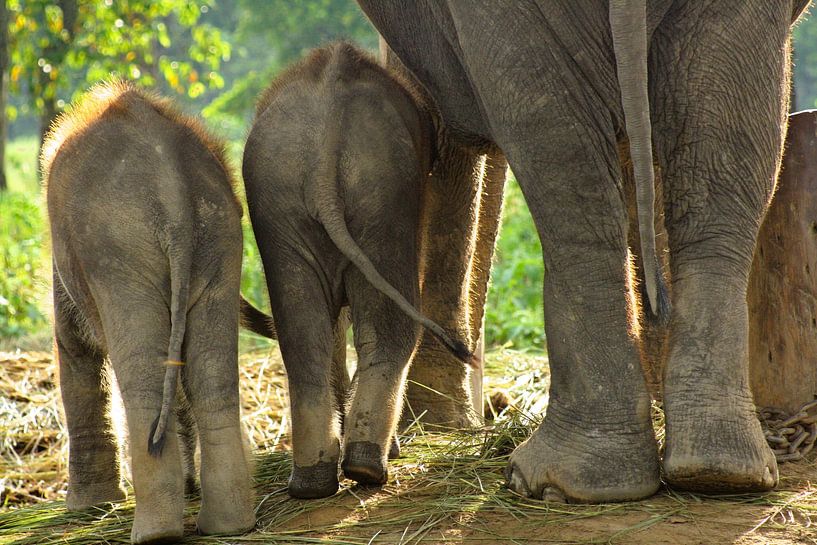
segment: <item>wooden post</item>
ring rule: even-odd
[[[758,407],[775,407],[791,412],[817,396],[817,109],[790,115],[782,168],[774,198],[760,231],[747,292],[750,328],[749,346],[750,380],[755,402]]]

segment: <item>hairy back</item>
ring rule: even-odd
[[[378,195],[394,191],[430,170],[435,130],[430,109],[409,82],[378,64],[372,57],[348,43],[339,42],[317,50],[279,76],[262,95],[257,105],[256,118],[245,149],[244,178],[248,186],[258,184],[290,189],[274,197],[284,201],[296,194],[294,187],[304,187],[303,196],[309,201],[319,165],[330,160],[338,164],[337,178],[349,192],[356,185],[366,186],[359,196],[373,198],[372,183],[378,183]],[[262,198],[273,197],[270,193],[261,193]],[[262,206],[276,206],[271,200]],[[357,199],[349,198],[346,205]]]
[[[93,224],[97,228],[107,225],[128,238],[159,228],[163,225],[191,220],[207,208],[233,208],[232,213],[240,210],[232,189],[232,181],[223,144],[210,136],[196,120],[177,111],[168,102],[125,82],[113,81],[96,86],[74,107],[57,120],[44,144],[40,163],[46,182],[47,201],[54,237],[61,238],[63,229],[74,229]]]

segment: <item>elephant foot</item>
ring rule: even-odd
[[[417,419],[426,427],[434,427],[448,429],[465,429],[483,426],[482,416],[474,410],[467,367],[434,341],[424,340],[418,348],[409,372],[409,380],[406,391],[406,408],[402,413],[401,430]]]
[[[215,505],[211,502],[203,501],[197,520],[197,530],[199,534],[208,535],[236,535],[245,533],[253,529],[255,525],[254,507],[251,501],[244,502],[242,506],[232,502],[220,502]]]
[[[399,441],[396,434],[392,436],[390,447],[389,446],[388,459],[390,460],[399,458],[401,455],[401,449]]]
[[[76,511],[83,510],[98,505],[122,501],[126,499],[126,493],[120,483],[119,479],[102,482],[96,482],[85,484],[70,484],[66,500],[66,508],[70,511]]]
[[[481,418],[472,408],[470,398],[464,398],[460,400],[445,399],[431,392],[421,394],[417,391],[413,397],[407,397],[407,405],[402,414],[399,429],[404,430],[414,423],[415,419],[421,422],[422,426],[429,429],[455,430],[468,429],[483,425]],[[410,392],[413,385],[409,385]]]
[[[647,497],[655,493],[660,485],[657,449],[652,429],[642,425],[635,431],[628,433],[623,429],[580,427],[573,423],[556,426],[546,418],[541,426],[513,452],[505,472],[508,488],[523,496],[550,501],[587,503],[599,503],[635,500]]]
[[[131,542],[135,545],[155,545],[169,543],[177,543],[183,536],[183,522],[181,516],[171,522],[165,513],[164,515],[155,517],[138,515],[135,517],[131,534]]]
[[[775,458],[764,437],[758,420],[751,408],[714,411],[701,402],[679,415],[668,399],[666,445],[664,461],[665,478],[670,486],[681,489],[706,493],[736,493],[768,491],[778,484],[778,471]]]
[[[336,493],[339,487],[338,478],[338,466],[337,461],[331,462],[319,462],[312,466],[301,467],[294,464],[288,485],[289,495],[294,498],[305,499],[314,499],[327,497]]]
[[[388,480],[388,466],[380,446],[372,442],[362,441],[350,443],[346,447],[342,467],[345,476],[363,485],[376,486],[385,484]]]

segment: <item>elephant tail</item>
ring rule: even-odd
[[[359,270],[371,285],[390,299],[407,315],[430,331],[453,355],[466,364],[477,365],[478,361],[474,355],[462,341],[453,338],[439,325],[421,313],[395,288],[382,276],[351,235],[345,220],[345,213],[340,194],[338,170],[339,153],[343,128],[343,92],[336,83],[343,77],[341,60],[337,60],[329,65],[326,83],[331,89],[330,96],[334,97],[328,107],[326,129],[322,145],[322,151],[315,178],[316,184],[313,206],[313,213],[339,251]]]
[[[394,302],[404,313],[427,329],[459,360],[470,365],[477,365],[477,361],[475,356],[462,341],[454,339],[439,325],[416,309],[408,300],[382,276],[353,238],[346,225],[343,211],[335,194],[335,201],[329,201],[318,196],[318,221],[323,225],[331,240],[339,250],[364,276],[370,284]]]
[[[191,245],[177,240],[171,234],[171,240],[168,246],[167,254],[169,263],[171,290],[171,302],[170,306],[171,328],[163,387],[161,408],[159,414],[152,424],[148,440],[148,451],[150,455],[157,457],[161,455],[164,445],[168,421],[176,392],[182,364],[182,348],[186,326],[190,277],[192,258]]]
[[[637,210],[645,288],[653,319],[660,323],[667,323],[670,311],[670,304],[664,280],[657,257],[654,221],[655,193],[655,178],[651,139],[651,129],[647,71],[647,55],[646,0],[610,0],[609,16],[626,129],[634,172]]]
[[[261,336],[272,339],[277,339],[277,333],[274,324],[273,318],[255,307],[242,296],[240,298],[240,322],[241,326]]]

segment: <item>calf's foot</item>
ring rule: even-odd
[[[342,468],[345,476],[363,485],[384,485],[388,480],[388,468],[387,461],[382,448],[378,444],[366,441],[359,441],[346,445]]]
[[[154,510],[146,512],[138,503],[131,534],[131,542],[136,545],[151,545],[177,542],[183,535],[183,523],[181,511],[171,513]]]
[[[109,481],[76,484],[72,483],[70,484],[66,500],[66,506],[69,511],[79,511],[97,505],[122,501],[126,499],[126,493],[118,479],[107,480]]]
[[[206,535],[236,535],[244,533],[255,527],[254,497],[252,484],[248,469],[245,465],[234,472],[223,472],[217,475],[202,473],[202,500],[197,522],[197,532]]]
[[[638,423],[617,425],[610,421],[602,422],[604,415],[598,415],[599,420],[567,421],[554,415],[555,410],[549,408],[548,415],[540,427],[512,453],[506,473],[508,487],[522,496],[555,501],[587,503],[598,503],[635,500],[647,497],[655,493],[659,486],[659,466],[656,443],[649,420],[642,417]]]
[[[252,529],[255,525],[255,517],[252,502],[243,502],[235,503],[228,501],[208,502],[203,500],[197,521],[197,532],[204,535],[236,535],[244,533]]]
[[[294,464],[288,485],[289,495],[294,498],[305,499],[316,499],[330,496],[336,493],[339,487],[338,480],[338,461],[319,462],[311,466],[302,467]]]

